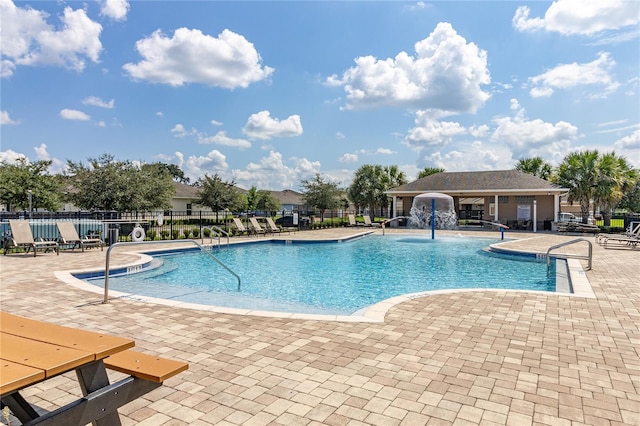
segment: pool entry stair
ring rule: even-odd
[[[104,294],[103,303],[108,303],[109,299],[108,295],[109,289],[109,277],[110,255],[112,249],[117,246],[149,245],[153,244],[157,246],[158,242],[152,241],[141,241],[139,242],[120,242],[112,244],[108,249],[106,255],[104,278],[105,276],[104,285]],[[171,240],[163,241],[162,244],[192,244],[197,246],[203,252],[234,276],[237,280],[237,290],[241,291],[241,280],[239,276],[225,264],[199,243],[197,241],[188,239],[190,240]]]

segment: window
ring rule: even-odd
[[[508,204],[509,202],[509,196],[498,196],[498,203],[501,204]]]
[[[517,205],[518,204],[533,204],[534,199],[535,201],[535,196],[517,196],[515,197]]]
[[[186,208],[186,215],[188,216],[192,215],[192,203],[187,203]]]

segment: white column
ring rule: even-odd
[[[560,201],[560,197],[558,194],[554,194],[554,222],[558,222],[559,220]]]
[[[396,216],[397,214],[397,197],[395,196],[393,196],[392,201],[392,211],[390,215],[390,218],[392,218]]]
[[[498,195],[494,195],[494,222],[497,223],[498,223],[499,219],[499,212]]]
[[[533,231],[534,233],[537,232],[537,201],[535,200],[533,200]]]

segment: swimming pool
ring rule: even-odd
[[[537,262],[534,257],[501,255],[484,251],[489,245],[501,241],[497,239],[457,237],[441,237],[433,240],[422,236],[385,236],[373,235],[345,242],[297,242],[286,244],[282,241],[234,245],[214,250],[214,255],[227,265],[241,277],[241,289],[234,277],[199,250],[163,255],[153,254],[160,266],[137,273],[110,277],[109,289],[132,294],[217,306],[254,310],[340,315],[348,315],[388,298],[405,294],[433,290],[467,288],[487,288],[555,291],[555,261],[548,275],[546,262]],[[86,281],[100,287],[104,285],[104,277],[97,277]]]

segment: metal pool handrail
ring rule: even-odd
[[[106,255],[106,260],[104,276],[105,276],[104,287],[104,293],[103,304],[108,303],[109,280],[109,276],[110,254],[112,249],[117,246],[134,245],[145,245],[162,243],[160,244],[190,243],[197,246],[212,259],[215,261],[229,272],[236,277],[238,284],[238,292],[241,288],[241,280],[239,276],[198,242],[193,240],[170,240],[161,242],[155,241],[127,242],[120,242],[112,244],[108,249]]]
[[[550,252],[556,249],[583,241],[588,243],[588,256],[581,255],[563,254],[562,257],[567,258],[574,258],[579,259],[588,260],[588,270],[592,270],[592,255],[593,251],[592,242],[586,239],[582,238],[578,238],[562,243],[549,247],[546,253],[547,261],[547,271],[550,267]]]

